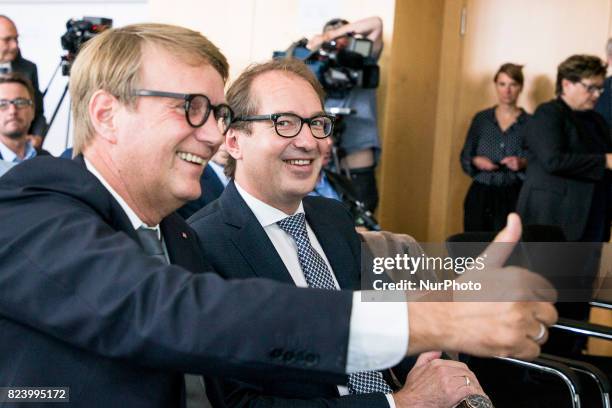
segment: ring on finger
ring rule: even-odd
[[[531,338],[536,342],[536,343],[542,340],[544,337],[546,333],[546,327],[544,324],[540,323],[540,330],[537,336]]]

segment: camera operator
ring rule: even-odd
[[[339,146],[344,153],[341,164],[350,170],[352,180],[359,199],[364,203],[366,209],[372,211],[376,208],[378,201],[378,194],[374,172],[380,153],[380,146],[378,133],[376,108],[377,104],[375,88],[367,89],[356,86],[348,92],[347,96],[340,98],[328,97],[325,102],[326,109],[334,107],[342,107],[354,109],[355,113],[344,118],[345,128]],[[352,33],[362,35],[372,41],[372,57],[378,60],[383,46],[382,35],[382,21],[379,17],[373,16],[351,23],[342,19],[332,19],[324,25],[323,32],[311,38],[306,46],[310,49],[315,51],[324,43],[335,39],[340,47],[346,46],[348,38],[337,38]]]
[[[7,74],[13,72],[17,72],[29,80],[34,88],[35,95],[34,99],[35,113],[32,123],[29,129],[29,138],[35,148],[42,148],[43,136],[47,125],[44,115],[43,98],[38,85],[38,78],[36,65],[30,61],[23,58],[18,45],[18,33],[15,24],[11,19],[4,15],[0,15],[0,74]]]

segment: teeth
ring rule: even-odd
[[[202,165],[205,163],[205,159],[201,157],[194,154],[183,152],[177,152],[177,156],[181,159],[189,162],[197,164]]]
[[[307,165],[311,163],[313,161],[311,160],[287,160],[288,163],[294,165]]]

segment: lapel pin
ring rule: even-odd
[[[181,235],[184,239],[187,239],[188,237],[186,233],[184,232],[182,232]]]

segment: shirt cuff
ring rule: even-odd
[[[386,397],[388,401],[390,408],[396,408],[396,407],[392,394],[385,394]]]
[[[362,295],[367,297],[367,292],[355,291],[353,295],[346,372],[350,373],[364,371],[380,370],[394,366],[404,358],[408,349],[409,328],[408,321],[409,320],[407,302],[398,302],[362,301]]]

